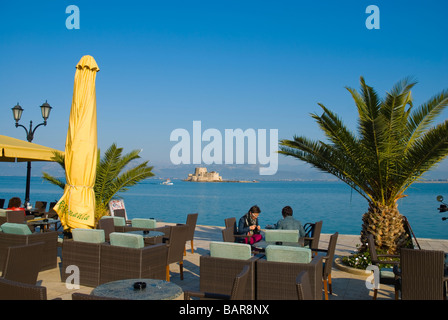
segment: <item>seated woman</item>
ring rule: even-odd
[[[23,212],[25,216],[25,209],[21,207],[21,199],[18,197],[14,197],[9,200],[8,207],[6,210],[11,211],[23,211]]]
[[[255,205],[250,208],[247,214],[246,214],[240,218],[238,228],[238,233],[242,235],[250,235],[250,240],[249,242],[251,245],[262,240],[262,236],[260,233],[260,227],[258,223],[258,218],[261,211],[258,206]],[[248,239],[245,237],[245,243],[248,243]]]

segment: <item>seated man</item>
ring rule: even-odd
[[[292,215],[293,215],[293,211],[291,207],[290,206],[286,206],[282,209],[282,213],[283,219],[279,220],[275,226],[276,229],[291,230],[298,230],[299,232],[299,237],[304,237],[305,235],[305,231],[301,222],[295,219]]]

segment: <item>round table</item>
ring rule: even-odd
[[[132,300],[168,300],[183,299],[183,292],[180,286],[173,283],[162,280],[152,279],[126,279],[115,281],[102,284],[96,287],[90,294],[101,297],[108,297]],[[146,283],[145,288],[141,289],[134,289],[134,283]]]
[[[54,224],[54,227],[56,231],[57,229],[57,223],[61,221],[57,219],[50,219],[52,218],[47,219],[43,219],[37,218],[39,219],[30,220],[26,221],[28,225],[38,226],[40,227],[40,231],[43,232],[52,224]]]

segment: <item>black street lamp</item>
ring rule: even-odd
[[[42,114],[44,121],[38,125],[33,129],[32,122],[31,120],[30,123],[29,130],[24,126],[18,123],[21,118],[24,109],[18,104],[12,108],[14,119],[16,122],[15,124],[16,128],[20,126],[25,129],[27,137],[27,142],[33,142],[34,134],[37,128],[42,125],[46,126],[49,115],[52,107],[46,102],[40,106]],[[27,175],[26,186],[25,203],[25,207],[28,207],[30,198],[30,185],[31,167],[31,163],[29,160],[27,163]]]

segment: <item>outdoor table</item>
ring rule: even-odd
[[[263,251],[265,250],[267,246],[272,245],[288,246],[303,247],[304,245],[303,238],[301,238],[300,237],[299,242],[279,242],[281,241],[273,242],[265,241],[263,240],[252,244],[253,247],[259,250]]]
[[[165,234],[165,233],[159,231],[149,230],[136,230],[132,231],[127,231],[126,233],[142,235],[146,244],[153,244],[162,243],[162,239]]]
[[[31,220],[28,220],[27,223],[28,224],[35,226],[39,226],[40,227],[40,231],[43,232],[52,224],[54,224],[55,231],[56,229],[57,231],[57,223],[61,221],[60,220],[54,219],[35,219]]]
[[[90,294],[101,297],[106,297],[119,298],[133,300],[178,300],[183,299],[183,292],[180,286],[173,283],[162,280],[152,279],[125,279],[102,284],[96,287]]]

